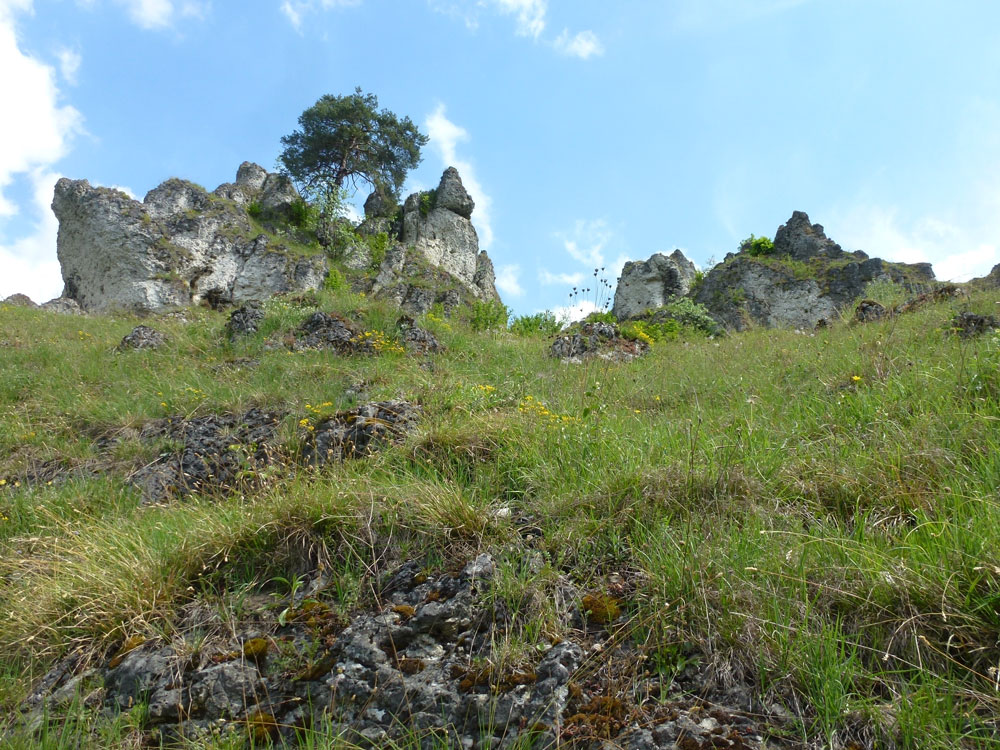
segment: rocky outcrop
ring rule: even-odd
[[[615,293],[612,312],[619,321],[641,316],[645,311],[659,307],[687,294],[695,277],[696,269],[693,263],[678,249],[669,256],[658,252],[643,262],[629,262],[623,267]]]
[[[39,306],[26,295],[21,293],[16,293],[7,297],[0,302],[0,304],[12,306],[36,308]]]
[[[678,668],[667,689],[662,676],[645,664],[651,651],[610,633],[618,612],[595,611],[602,598],[581,594],[564,576],[551,590],[554,613],[567,628],[567,638],[551,643],[545,638],[514,662],[497,646],[508,642],[520,616],[492,592],[497,566],[491,556],[482,553],[451,572],[429,568],[423,560],[410,560],[370,581],[377,598],[348,618],[341,614],[336,581],[322,570],[308,572],[283,609],[268,598],[247,596],[243,619],[226,628],[205,628],[205,622],[218,618],[214,608],[194,600],[167,636],[132,636],[107,655],[88,662],[72,653],[50,670],[23,703],[21,721],[32,727],[76,702],[115,715],[143,703],[144,710],[132,714],[152,746],[201,745],[207,738],[233,746],[293,746],[318,725],[351,747],[444,747],[476,750],[526,748],[621,748],[625,750],[672,750],[678,748],[756,749],[773,746],[767,740],[781,734],[791,715],[763,704],[742,684],[725,685],[711,666]],[[191,632],[205,633],[194,650],[187,638]],[[618,674],[629,675],[628,690],[618,689]]]
[[[787,257],[799,261],[807,261],[816,257],[824,257],[830,259],[840,258],[845,254],[840,245],[826,236],[823,226],[819,224],[811,224],[808,215],[801,211],[794,211],[787,223],[779,227],[775,235],[774,244],[774,254]]]
[[[557,337],[550,346],[550,355],[558,358],[563,362],[569,364],[580,364],[584,359],[595,358],[616,362],[628,362],[644,354],[649,351],[649,345],[642,341],[626,339],[621,334],[617,326],[601,322],[584,323],[565,335]]]
[[[86,180],[61,179],[56,185],[52,208],[60,222],[57,249],[65,285],[64,296],[75,300],[86,313],[119,309],[152,311],[205,302],[219,304],[266,298],[278,292],[319,288],[328,268],[324,256],[305,256],[287,244],[257,230],[244,208],[254,204],[275,218],[289,211],[298,197],[287,178],[269,174],[257,165],[246,163],[240,167],[236,183],[223,185],[213,194],[189,182],[172,178],[149,192],[141,203],[116,190],[92,187]]]
[[[724,262],[709,271],[694,295],[694,300],[705,306],[720,323],[729,328],[741,330],[750,325],[812,329],[822,321],[830,322],[862,295],[868,283],[878,280],[900,283],[915,290],[933,283],[934,275],[930,264],[891,263],[877,258],[869,258],[863,251],[848,253],[826,236],[822,226],[810,223],[806,213],[796,211],[788,222],[779,228],[774,243],[774,253],[756,257],[745,251],[727,256]]]
[[[459,304],[467,297],[487,301],[499,301],[492,262],[484,251],[479,251],[478,236],[470,219],[475,205],[462,183],[459,173],[453,166],[444,172],[436,190],[410,195],[403,205],[397,244],[388,249],[371,291],[382,297],[390,299],[412,313],[424,313],[437,303],[448,309]],[[380,228],[388,220],[377,215],[383,204],[371,197],[371,213],[361,227]]]

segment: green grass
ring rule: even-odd
[[[244,341],[225,341],[223,314],[196,308],[185,321],[167,318],[144,321],[167,334],[169,343],[157,352],[113,353],[115,344],[139,321],[128,317],[63,317],[21,308],[0,307],[0,609],[0,702],[9,713],[51,662],[72,648],[99,649],[131,634],[171,633],[178,607],[199,598],[236,621],[250,598],[321,565],[333,571],[345,615],[370,603],[375,539],[392,539],[392,557],[457,564],[480,550],[495,554],[499,573],[487,596],[504,600],[515,622],[500,652],[511,665],[528,658],[538,642],[569,635],[554,594],[562,576],[582,591],[602,592],[615,574],[632,582],[615,637],[642,645],[668,675],[690,660],[706,660],[752,683],[761,696],[798,716],[798,738],[816,743],[908,748],[996,746],[997,670],[1000,665],[1000,339],[961,340],[945,330],[960,305],[993,314],[1000,296],[983,292],[967,302],[947,301],[883,323],[833,326],[810,335],[759,329],[717,340],[666,341],[628,366],[597,361],[570,368],[548,357],[545,338],[471,329],[460,320],[425,319],[448,348],[426,369],[419,358],[395,354],[349,357],[264,347],[310,314],[305,305],[272,300],[261,333]],[[306,403],[350,407],[349,387],[362,382],[371,400],[401,396],[421,404],[425,415],[416,434],[377,457],[313,472],[277,470],[256,490],[144,509],[125,476],[157,452],[134,435],[146,420],[267,406],[287,412],[280,439],[293,451]],[[138,731],[127,716],[110,723],[81,708],[41,738],[12,734],[13,747],[130,747]],[[322,308],[352,317],[365,329],[392,332],[397,310],[339,289],[319,294]],[[516,524],[530,517],[539,533],[529,550]],[[309,741],[324,748],[332,740],[320,732]],[[106,451],[94,442],[110,436],[119,441]]]

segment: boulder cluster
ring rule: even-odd
[[[86,313],[115,310],[156,311],[206,302],[215,305],[267,298],[276,293],[317,288],[326,276],[328,263],[322,253],[309,256],[292,252],[290,245],[256,229],[247,210],[251,206],[263,215],[286,216],[300,198],[289,180],[248,162],[240,166],[235,183],[224,184],[211,193],[185,180],[169,179],[148,193],[140,203],[119,190],[92,186],[85,180],[62,179],[57,182],[52,207],[59,221],[57,249],[65,287],[63,296],[74,300]]]
[[[891,263],[859,251],[848,252],[827,236],[822,225],[811,223],[805,212],[795,211],[787,222],[778,228],[771,252],[755,255],[748,246],[732,254],[697,280],[693,264],[678,250],[670,255],[656,254],[646,261],[626,263],[616,290],[613,312],[619,320],[639,318],[658,307],[686,296],[705,307],[715,320],[727,329],[742,330],[750,326],[811,329],[834,320],[860,297],[871,281],[891,281],[918,292],[934,284],[934,275],[930,263]]]
[[[46,304],[66,312],[75,306],[85,312],[129,311],[154,312],[203,303],[215,306],[265,300],[278,293],[313,290],[322,286],[330,267],[321,246],[332,241],[328,236],[312,237],[317,247],[306,253],[294,231],[264,232],[260,225],[289,227],[306,206],[287,176],[270,173],[254,163],[243,162],[233,183],[226,183],[210,192],[188,181],[172,178],[150,191],[140,203],[119,190],[92,186],[85,180],[61,179],[56,186],[52,207],[59,221],[57,249],[65,287],[62,298]],[[400,209],[376,191],[365,203],[365,218],[355,230],[362,237],[385,233],[384,257],[374,257],[370,246],[363,241],[352,243],[343,259],[348,268],[372,276],[361,287],[418,314],[439,303],[448,311],[471,299],[499,301],[492,262],[480,248],[471,217],[475,204],[454,168],[446,169],[436,190],[411,195]],[[9,304],[34,304],[17,294]]]

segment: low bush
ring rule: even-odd
[[[563,326],[553,312],[547,310],[531,315],[519,316],[510,321],[509,330],[517,336],[533,336],[537,335],[546,336],[556,335]]]
[[[506,329],[510,315],[510,309],[501,302],[497,301],[475,301],[470,320],[470,325],[473,331],[500,330]]]
[[[774,243],[769,237],[756,237],[752,233],[748,238],[742,241],[739,248],[741,252],[745,252],[752,256],[759,256],[770,255],[774,253]]]

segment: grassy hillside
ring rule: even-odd
[[[541,644],[590,637],[565,610],[575,605],[603,629],[604,646],[588,657],[618,700],[641,704],[630,691],[638,672],[659,674],[667,691],[693,669],[712,670],[720,683],[748,688],[785,720],[769,746],[945,748],[998,746],[1000,620],[1000,335],[962,339],[947,328],[957,310],[996,313],[1000,293],[938,303],[886,322],[836,325],[810,334],[771,330],[657,343],[648,355],[627,365],[594,360],[574,367],[547,356],[549,339],[476,331],[460,320],[422,319],[448,349],[425,357],[402,354],[393,343],[397,311],[345,291],[321,294],[318,304],[384,336],[374,356],[290,351],[279,342],[314,309],[306,302],[271,300],[261,332],[243,341],[227,341],[224,314],[203,309],[141,321],[128,317],[68,317],[17,307],[0,307],[0,693],[11,747],[139,747],[141,712],[111,718],[80,705],[33,733],[16,726],[17,706],[56,659],[73,651],[103,659],[132,638],[185,639],[179,612],[208,607],[222,625],[206,637],[224,638],[259,601],[281,600],[283,587],[322,568],[329,576],[336,609],[344,617],[373,606],[374,583],[406,561],[451,570],[484,551],[494,556],[498,573],[483,598],[504,603],[512,622],[506,642],[494,646],[499,670],[530,664]],[[149,421],[244,411],[256,405],[281,414],[278,459],[265,469],[244,471],[225,491],[147,506],[127,478],[176,444],[142,435]],[[423,416],[415,434],[375,456],[311,471],[295,460],[303,440],[318,418],[361,403],[392,398],[419,403]],[[140,321],[167,334],[169,343],[157,351],[114,352],[117,342]]]

